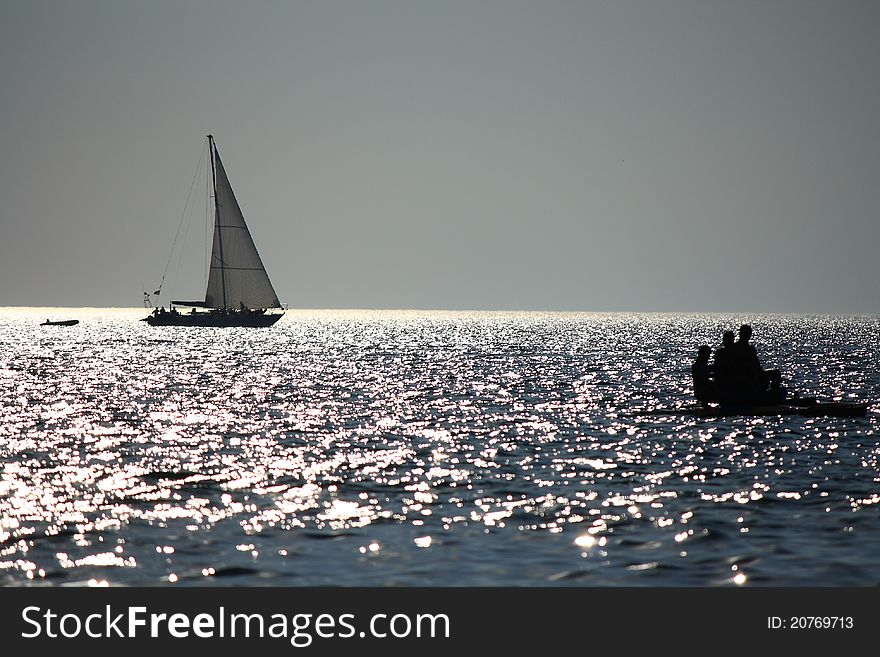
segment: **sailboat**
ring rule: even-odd
[[[209,174],[212,180],[214,204],[214,221],[213,240],[206,291],[204,301],[171,301],[171,309],[158,308],[142,320],[153,326],[244,327],[267,327],[273,325],[283,316],[283,312],[275,312],[281,305],[264,267],[231,186],[212,135],[208,135],[209,157]],[[180,312],[175,306],[192,308],[189,312]]]

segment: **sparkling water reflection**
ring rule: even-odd
[[[142,310],[0,309],[0,519],[0,584],[355,585],[876,585],[880,582],[880,478],[877,416],[872,409],[867,418],[730,418],[715,420],[645,414],[689,402],[689,365],[697,344],[717,342],[722,330],[751,320],[764,362],[782,369],[802,393],[827,398],[878,399],[879,320],[873,317],[294,311],[268,330],[154,328],[136,321]],[[46,316],[79,318],[76,327],[40,327]]]

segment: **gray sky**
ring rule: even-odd
[[[135,306],[162,275],[206,133],[214,133],[229,176],[279,297],[293,307],[818,312],[880,313],[880,184],[880,4],[874,1],[692,0],[533,2],[470,0],[230,2],[0,1],[0,127],[0,305]],[[185,244],[189,256],[176,281],[175,297],[197,298],[204,293],[204,187]]]

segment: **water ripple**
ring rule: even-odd
[[[876,412],[865,418],[692,418],[654,413],[690,402],[689,366],[696,344],[716,344],[722,330],[750,320],[763,361],[782,370],[802,394],[827,398],[877,399],[878,318],[868,317],[345,311],[292,311],[271,330],[153,328],[136,321],[142,313],[129,310],[67,310],[82,321],[75,327],[40,327],[46,309],[1,309],[0,314],[0,463],[0,585],[116,584],[379,585],[877,585],[880,572],[875,556],[880,548],[880,470]]]

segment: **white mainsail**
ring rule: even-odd
[[[215,195],[216,210],[213,244],[205,302],[206,307],[231,309],[248,308],[277,308],[281,306],[258,253],[228,179],[216,147],[211,139],[214,161]]]

